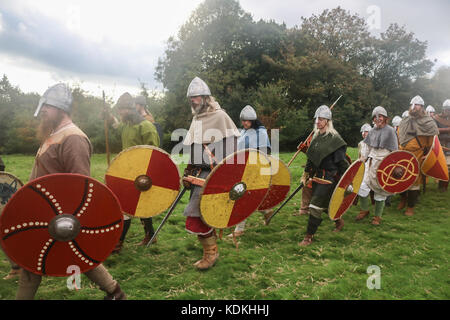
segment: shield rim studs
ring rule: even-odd
[[[246,186],[245,182],[242,181],[240,182],[239,182],[234,185],[229,192],[229,196],[231,200],[236,201],[243,197],[244,195],[247,191],[247,184]],[[239,186],[243,186],[243,190],[237,190],[237,189]]]

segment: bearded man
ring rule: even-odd
[[[419,168],[420,168],[426,155],[432,146],[434,136],[439,134],[438,128],[435,122],[431,117],[427,115],[424,109],[424,100],[419,96],[415,96],[410,103],[409,115],[401,121],[398,134],[400,149],[413,153],[419,162]],[[420,186],[423,182],[424,177],[421,173],[415,183],[410,188],[410,189],[401,194],[401,199],[398,208],[400,210],[407,206],[407,208],[404,214],[408,216],[414,215],[414,208],[417,203],[420,191]]]
[[[237,150],[237,139],[240,135],[239,131],[234,123],[211,94],[209,87],[202,79],[195,77],[191,82],[188,88],[187,93],[193,116],[193,119],[189,130],[183,142],[184,145],[190,148],[190,159],[184,175],[198,176],[200,178],[206,178],[216,164],[220,163],[220,161]],[[216,231],[201,220],[200,207],[200,197],[201,187],[196,185],[191,185],[187,182],[183,182],[186,187],[191,189],[190,200],[184,211],[184,216],[186,216],[186,229],[189,233],[197,235],[199,241],[203,248],[203,258],[193,265],[200,270],[206,270],[214,265],[219,255],[216,240]]]
[[[121,119],[121,123],[115,125],[121,132],[122,148],[123,150],[137,145],[147,145],[159,147],[160,142],[156,127],[149,121],[143,118],[137,111],[134,98],[127,92],[119,97],[115,107],[117,109]],[[144,228],[144,237],[139,245],[143,246],[148,244],[154,235],[154,230],[152,218],[141,218],[140,221]],[[113,251],[113,253],[119,253],[122,249],[126,236],[131,225],[131,218],[124,214],[124,227],[120,239]],[[156,237],[152,242],[157,242]]]
[[[56,84],[48,89],[41,98],[34,116],[40,116],[40,123],[38,129],[38,136],[41,142],[41,146],[37,153],[31,175],[30,180],[50,174],[57,173],[75,173],[90,176],[90,157],[92,153],[92,146],[86,134],[73,123],[70,114],[73,100],[70,88],[63,84]],[[103,263],[84,274],[107,293],[105,300],[119,300],[126,299],[125,294],[103,265]],[[16,300],[33,299],[43,278],[22,268]]]

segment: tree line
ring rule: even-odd
[[[373,107],[380,105],[387,109],[391,117],[402,114],[408,107],[412,96],[421,95],[425,101],[439,111],[444,100],[450,97],[450,67],[442,67],[430,76],[434,63],[426,58],[427,42],[418,39],[404,27],[394,23],[378,36],[372,35],[364,18],[339,7],[325,10],[320,14],[299,18],[299,25],[291,28],[271,20],[254,20],[251,13],[244,11],[237,0],[204,0],[180,28],[177,35],[169,38],[163,56],[158,59],[155,77],[164,87],[163,95],[150,92],[144,83],[136,83],[147,98],[149,109],[164,131],[163,148],[169,151],[176,142],[171,141],[171,132],[178,128],[188,128],[192,118],[185,91],[195,75],[205,80],[219,103],[239,126],[239,113],[247,103],[255,108],[260,119],[268,129],[280,129],[280,149],[293,151],[300,140],[304,139],[312,129],[314,111],[322,104],[330,105],[342,94],[341,98],[333,111],[334,125],[350,146],[356,146],[360,138],[359,130],[362,124],[369,121]],[[0,82],[0,153],[34,153],[39,144],[35,137],[36,120],[31,117],[40,97],[34,93],[24,93],[17,87],[11,85],[5,74]],[[103,125],[103,100],[75,86],[74,91],[73,119],[90,138],[96,152],[105,152],[105,139]],[[110,130],[110,147],[114,153],[121,150],[120,134]],[[106,102],[111,106],[115,103],[110,99]]]

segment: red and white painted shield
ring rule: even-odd
[[[108,257],[119,240],[123,226],[123,217],[119,203],[116,197],[106,186],[92,178],[77,174],[51,174],[31,181],[14,194],[5,207],[3,213],[0,217],[0,243],[8,257],[26,270],[39,275],[60,276],[68,276],[68,266],[78,266],[83,273],[94,268]]]
[[[265,210],[270,209],[274,207],[283,201],[286,197],[290,190],[291,179],[291,175],[289,169],[286,164],[282,161],[270,155],[268,155],[271,164],[272,176],[271,184],[268,192],[265,198],[257,210]]]
[[[448,167],[446,162],[446,158],[440,143],[438,136],[434,136],[433,143],[431,149],[423,162],[421,168],[422,173],[427,176],[443,181],[449,181],[449,176]]]
[[[20,179],[19,179],[15,176],[9,173],[5,172],[0,172],[0,215],[5,205],[6,207],[6,204],[16,191],[17,192],[23,185],[23,184]]]
[[[250,216],[253,212],[257,210],[267,194],[271,181],[271,169],[270,162],[266,155],[254,149],[247,149],[238,151],[227,157],[213,169],[206,179],[201,193],[200,206],[200,210],[203,221],[208,225],[215,228],[225,228],[233,226],[241,222]]]
[[[330,219],[335,220],[339,219],[350,207],[353,203],[356,198],[364,176],[365,166],[364,162],[357,160],[350,165],[339,181],[332,195],[329,205],[328,211]],[[350,185],[352,186],[352,192],[347,192],[347,190]]]
[[[106,185],[113,191],[118,198],[124,213],[133,217],[145,218],[152,217],[161,213],[168,209],[176,198],[180,189],[180,177],[177,166],[171,159],[169,154],[163,150],[152,146],[137,146],[126,149],[117,155],[111,163],[106,173],[105,178]]]
[[[419,176],[419,163],[413,153],[402,150],[398,150],[392,152],[381,161],[377,169],[377,181],[379,185],[384,191],[394,194],[401,193],[409,189],[415,182]],[[400,173],[396,174],[397,169]]]

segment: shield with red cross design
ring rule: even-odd
[[[209,226],[220,229],[230,227],[240,223],[256,211],[264,199],[269,189],[272,180],[270,160],[266,155],[254,149],[244,149],[236,152],[228,156],[213,169],[206,179],[202,189],[200,203],[200,211],[202,219]]]
[[[111,163],[106,173],[105,178],[106,185],[112,190],[119,199],[123,212],[128,215],[134,217],[145,218],[152,217],[161,213],[168,209],[178,195],[180,188],[180,177],[177,166],[170,157],[170,155],[161,149],[151,146],[135,146],[126,149],[117,155]]]
[[[272,175],[271,184],[269,190],[265,198],[257,210],[265,210],[270,209],[274,207],[283,201],[286,197],[290,190],[291,179],[291,175],[289,169],[286,164],[282,161],[268,154],[271,164]]]

